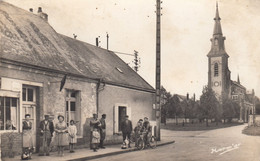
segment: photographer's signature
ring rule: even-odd
[[[218,153],[220,154],[218,155],[221,155],[228,152],[239,148],[241,144],[240,143],[238,144],[232,144],[231,146],[223,147],[218,149],[216,148],[212,148],[211,150],[211,154]]]

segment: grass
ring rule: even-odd
[[[224,128],[234,126],[241,125],[241,123],[218,123],[218,125],[215,124],[217,123],[211,123],[207,124],[210,126],[206,126],[206,125],[205,121],[204,123],[192,123],[194,124],[188,123],[184,124],[184,127],[181,122],[177,125],[174,123],[169,123],[165,125],[163,123],[161,126],[162,129],[165,129],[175,131],[195,131],[212,130],[222,128]]]
[[[258,126],[249,126],[245,127],[245,129],[243,129],[242,133],[248,135],[256,136],[260,136],[260,127]]]

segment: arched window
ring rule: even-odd
[[[216,62],[214,65],[214,75],[216,78],[219,74],[218,64]]]
[[[218,39],[215,39],[214,41],[214,45],[218,45]]]

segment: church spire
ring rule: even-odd
[[[239,73],[237,79],[238,84],[240,84],[240,82]]]
[[[220,22],[221,18],[219,16],[218,6],[218,2],[216,2],[216,14],[214,19],[215,21],[215,23],[213,35],[218,35],[218,34],[222,35],[221,23]]]

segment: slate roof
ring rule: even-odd
[[[174,94],[174,97],[178,98],[179,102],[187,101],[187,96],[180,95],[178,94]]]
[[[237,86],[243,89],[246,89],[244,86],[239,83],[235,81],[232,81],[231,79],[231,85],[233,86]]]
[[[67,37],[58,33],[50,26],[48,22],[43,19],[38,15],[16,7],[8,3],[0,1],[0,58],[36,66],[73,74],[89,78],[98,79],[102,78],[103,81],[111,84],[130,87],[132,88],[145,90],[154,92],[154,88],[150,85],[113,52],[92,45],[78,40]]]

